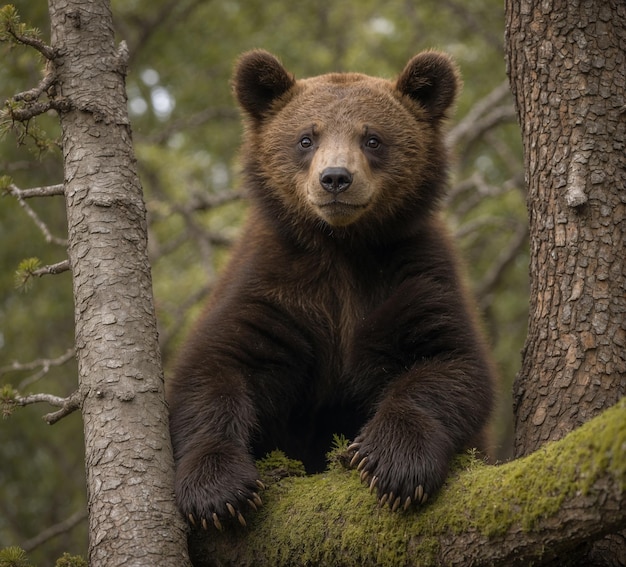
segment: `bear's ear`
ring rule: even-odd
[[[429,51],[414,56],[408,63],[396,82],[396,89],[417,102],[426,110],[432,119],[437,120],[445,117],[447,112],[453,103],[460,86],[460,77],[455,65],[449,56],[439,52]]]
[[[292,75],[288,73],[276,57],[263,50],[254,50],[245,53],[241,56],[236,66],[233,78],[234,93],[242,109],[257,121],[261,121],[275,100],[286,92],[296,83]]]

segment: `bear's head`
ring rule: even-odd
[[[434,208],[446,179],[448,161],[440,127],[455,99],[459,86],[459,77],[455,66],[447,55],[431,51],[422,53],[411,59],[395,82],[355,73],[342,74],[334,73],[297,81],[273,55],[259,49],[243,54],[238,62],[233,79],[235,94],[246,118],[246,128],[243,159],[252,195],[282,223],[297,223],[300,229],[309,219],[316,227],[331,226],[334,232],[384,223],[388,225],[409,222]]]

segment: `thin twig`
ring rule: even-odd
[[[58,50],[51,47],[46,44],[40,39],[16,33],[12,26],[7,29],[7,33],[11,34],[16,41],[25,45],[32,47],[42,54],[46,59],[51,60],[55,59],[58,55]]]
[[[31,394],[23,397],[21,396],[15,398],[15,403],[21,406],[25,406],[37,403],[47,403],[53,406],[58,407],[63,407],[67,402],[69,398],[65,398],[49,394],[41,393],[36,394]]]
[[[70,265],[69,260],[65,260],[54,264],[45,266],[41,268],[37,269],[32,272],[32,275],[40,277],[46,275],[56,275],[70,270]]]
[[[502,105],[502,101],[510,96],[509,82],[505,80],[484,97],[477,101],[463,118],[448,134],[448,142],[451,146],[455,146],[463,139],[475,139],[478,133],[484,132],[486,128],[492,127],[505,120],[511,120],[516,117],[512,102]]]
[[[65,520],[54,525],[44,530],[34,537],[22,543],[21,547],[25,552],[30,552],[53,538],[64,533],[68,532],[87,518],[87,510],[79,510]]]
[[[51,359],[39,359],[26,363],[22,363],[15,361],[11,365],[0,367],[0,376],[10,372],[14,372],[38,370],[36,373],[22,380],[18,386],[18,390],[22,390],[40,379],[48,373],[51,368],[61,366],[74,358],[76,350],[72,347],[59,357]]]
[[[37,403],[47,403],[53,406],[62,408],[60,410],[47,414],[43,416],[47,423],[51,425],[80,408],[80,401],[78,392],[77,391],[68,397],[64,398],[48,394],[41,393],[37,394],[33,394],[23,397],[19,396],[15,398],[15,403],[21,406],[25,406]]]
[[[498,258],[493,262],[489,271],[483,279],[478,290],[476,292],[476,296],[480,298],[480,302],[483,307],[487,297],[491,293],[498,283],[506,270],[514,260],[518,257],[520,252],[525,245],[528,237],[528,225],[520,223],[515,233],[511,239],[506,249],[502,251]]]
[[[48,90],[56,80],[56,74],[53,72],[47,72],[37,86],[31,89],[24,91],[13,96],[13,100],[17,101],[32,102],[38,99],[42,93]]]
[[[52,235],[46,224],[37,214],[25,201],[19,188],[13,184],[9,184],[9,193],[15,197],[20,205],[40,230],[44,236],[46,242],[56,244],[64,247],[67,246],[67,240],[59,238]]]
[[[41,187],[26,189],[20,189],[12,183],[9,187],[9,193],[14,196],[24,199],[28,199],[38,197],[60,196],[64,194],[64,184],[59,184]]]
[[[191,128],[196,128],[208,122],[220,120],[226,120],[233,121],[239,119],[239,114],[235,108],[227,107],[212,107],[180,119],[170,121],[167,127],[163,128],[156,133],[142,140],[151,143],[162,145],[166,143],[173,135],[182,131],[187,131]]]

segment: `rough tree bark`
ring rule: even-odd
[[[570,1],[506,0],[506,43],[510,80],[517,104],[525,152],[531,244],[531,312],[522,368],[513,389],[516,421],[515,453],[518,457],[531,453],[547,441],[560,438],[626,395],[626,4],[621,0]],[[623,536],[614,536],[597,547],[591,556],[582,560],[584,565],[626,564],[626,548]]]
[[[50,71],[55,74],[52,94],[61,119],[70,262],[73,275],[77,356],[79,365],[79,401],[84,421],[90,533],[89,560],[91,567],[153,565],[179,567],[188,564],[184,527],[173,501],[172,487],[173,465],[163,390],[163,379],[153,305],[150,269],[146,249],[147,231],[141,187],[136,171],[125,93],[125,49],[116,50],[108,0],[49,0],[53,56]]]

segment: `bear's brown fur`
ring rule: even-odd
[[[245,524],[244,515],[261,504],[254,459],[277,447],[301,461],[310,472],[323,470],[333,432],[354,439],[352,464],[363,471],[362,476],[393,509],[419,503],[442,486],[453,454],[479,443],[492,407],[492,370],[459,275],[454,253],[436,210],[445,187],[448,163],[441,126],[455,98],[458,84],[457,70],[446,55],[429,51],[413,57],[395,82],[356,74],[332,74],[296,81],[269,52],[254,51],[244,54],[235,69],[234,89],[247,121],[242,157],[251,206],[243,235],[207,309],[183,349],[168,392],[176,467],[176,496],[180,509],[191,522],[218,526],[231,516]]]

